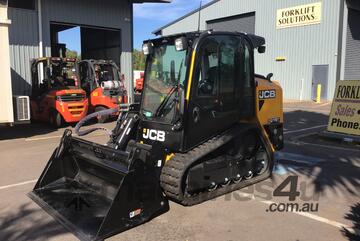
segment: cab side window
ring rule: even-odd
[[[243,70],[241,76],[242,81],[241,82],[240,91],[241,101],[240,99],[241,104],[240,115],[245,118],[254,116],[255,112],[255,103],[254,88],[255,84],[253,76],[253,65],[252,48],[248,41],[244,39],[244,49],[241,58],[242,64],[241,62],[241,67]]]
[[[240,78],[238,65],[239,63],[239,49],[241,38],[234,36],[228,36],[225,35],[221,36],[216,36],[208,37],[202,45],[199,55],[201,58],[197,67],[197,92],[197,96],[214,96],[225,97],[228,101],[235,98],[236,85],[236,81]]]
[[[250,47],[248,43],[245,44],[244,59],[244,87],[252,87],[251,82],[251,71],[252,73],[251,64],[251,60]]]
[[[199,62],[197,70],[198,79],[197,90],[197,96],[217,96],[218,92],[219,70],[219,45],[217,40],[213,37],[209,37],[203,45],[200,51],[201,60]]]
[[[239,64],[239,49],[241,38],[234,36],[222,36],[219,38],[220,46],[219,74],[220,78],[220,96],[222,103],[231,109],[235,103],[236,99],[237,82],[241,81],[240,80],[239,71],[238,63]]]

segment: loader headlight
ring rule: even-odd
[[[142,48],[144,55],[148,55],[152,53],[153,49],[153,44],[151,43],[144,43],[142,47]]]
[[[188,46],[187,39],[184,37],[182,37],[175,40],[175,46],[177,51],[181,51],[186,50]]]

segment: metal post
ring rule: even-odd
[[[318,84],[317,87],[317,92],[316,103],[321,103],[321,84]]]
[[[38,35],[39,41],[38,45],[39,49],[39,58],[42,58],[43,56],[43,37],[42,20],[42,9],[41,0],[38,0]],[[40,68],[39,81],[43,82],[42,81],[44,78],[43,64],[39,64]]]
[[[300,96],[300,101],[304,100],[303,99],[303,95],[304,85],[304,79],[301,79],[301,83]]]

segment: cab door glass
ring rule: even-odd
[[[244,68],[244,86],[245,88],[249,88],[252,87],[251,80],[251,75],[252,71],[251,64],[251,56],[249,44],[245,44],[244,59],[244,64],[243,62]]]
[[[206,41],[202,46],[200,53],[201,58],[198,65],[197,72],[198,77],[197,80],[197,96],[201,97],[212,96],[217,96],[218,91],[219,69],[219,56],[218,54],[219,50],[219,46],[218,42],[215,37],[210,37],[204,41]]]
[[[230,111],[236,108],[236,104],[237,98],[236,94],[237,88],[237,82],[241,82],[239,74],[238,48],[240,46],[241,38],[234,36],[222,36],[219,38],[220,46],[219,72],[220,80],[220,103],[222,111]]]
[[[255,85],[253,73],[254,71],[253,63],[252,50],[251,46],[245,38],[244,41],[244,49],[241,55],[241,65],[240,65],[243,70],[241,74],[240,91],[239,90],[241,106],[240,111],[240,115],[245,118],[252,117],[255,113],[255,94],[254,87]]]

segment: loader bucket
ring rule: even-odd
[[[148,149],[136,145],[130,153],[124,152],[76,138],[71,137],[71,131],[66,130],[59,146],[54,152],[34,188],[34,190],[27,195],[48,213],[81,240],[101,240],[143,223],[169,210],[168,202],[161,190],[159,184],[158,171],[149,159],[150,155]]]

